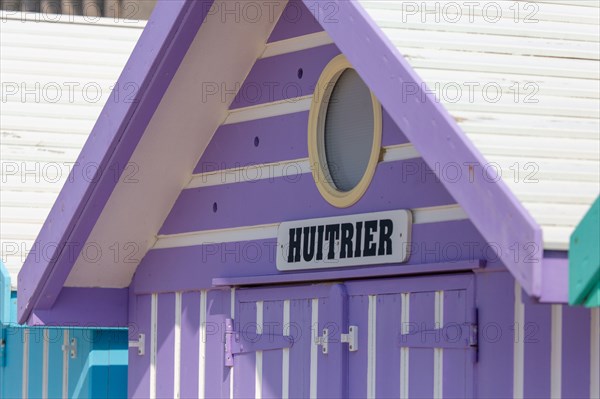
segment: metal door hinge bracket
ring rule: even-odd
[[[329,332],[328,328],[324,328],[322,331],[322,335],[321,336],[317,336],[314,338],[314,342],[317,346],[321,345],[322,353],[324,354],[328,354],[328,350]]]
[[[128,343],[129,348],[137,348],[138,350],[138,355],[142,357],[145,353],[145,334],[142,333],[138,335],[138,341],[132,340],[131,339]]]
[[[341,342],[344,343],[348,343],[349,345],[349,352],[353,352],[358,350],[358,326],[349,326],[349,332],[346,334],[341,334]]]
[[[61,350],[62,348],[62,352],[69,351],[70,358],[75,359],[77,356],[77,339],[73,337],[68,345],[62,345]]]

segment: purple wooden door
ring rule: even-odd
[[[234,354],[234,397],[239,398],[255,397],[260,398],[292,398],[325,397],[338,398],[347,396],[347,368],[347,353],[340,346],[330,345],[327,353],[323,353],[323,346],[318,344],[318,338],[326,328],[329,332],[330,341],[338,339],[341,328],[345,323],[347,301],[344,285],[314,285],[314,286],[241,289],[236,291],[236,311],[235,330],[239,332],[242,340],[252,343],[263,343],[281,335],[290,336],[294,344],[289,348],[274,348]]]
[[[386,279],[306,286],[242,289],[236,291],[236,329],[245,341],[258,342],[291,335],[294,344],[289,348],[281,348],[271,342],[269,349],[234,354],[234,396],[239,398],[254,397],[274,397],[293,398],[308,397],[449,398],[472,397],[475,354],[473,326],[475,322],[473,279],[471,275]]]
[[[420,277],[348,282],[346,286],[349,304],[349,325],[358,327],[358,350],[349,353],[349,396],[357,398],[462,398],[473,397],[473,372],[476,353],[475,344],[476,340],[473,280],[473,275],[452,275],[454,276]]]

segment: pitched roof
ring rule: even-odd
[[[504,263],[529,294],[540,297],[542,290],[541,262],[542,254],[542,233],[540,227],[501,179],[484,178],[486,160],[448,112],[425,88],[422,80],[361,6],[355,1],[340,0],[336,2],[336,23],[322,23],[324,28],[429,165],[454,163],[463,166],[465,179],[455,182],[441,180],[488,242],[493,243]],[[161,2],[144,32],[119,82],[134,82],[139,88],[134,103],[111,101],[105,107],[79,159],[99,163],[101,171],[106,171],[116,164],[126,164],[140,140],[164,97],[190,46],[215,40],[214,36],[197,34],[208,12],[210,2],[188,0],[180,2]],[[104,172],[92,182],[75,179],[66,183],[37,241],[42,243],[57,242],[61,244],[50,259],[38,262],[30,255],[20,275],[19,316],[21,322],[26,321],[33,309],[46,309],[52,307],[76,260],[64,248],[64,244],[73,243],[78,251],[89,237],[118,182]],[[225,25],[210,28],[222,31],[224,36],[237,34],[245,37],[264,38],[267,27],[256,24],[232,34]],[[233,49],[212,46],[203,54],[207,63],[212,55],[227,54]],[[317,10],[332,3],[315,0],[303,0],[310,10]],[[243,60],[251,67],[253,51],[257,57],[264,46],[251,47]],[[514,258],[515,243],[530,256]],[[414,97],[405,97],[407,84],[416,89]],[[139,184],[133,189],[142,190],[144,184]],[[211,117],[217,121],[222,116],[217,114]]]

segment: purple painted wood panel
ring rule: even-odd
[[[232,368],[225,366],[223,344],[225,319],[231,317],[231,295],[229,289],[219,289],[207,291],[206,352],[205,398],[215,398],[220,397],[229,398],[230,380],[230,375]]]
[[[378,348],[378,355],[376,359],[376,396],[382,398],[395,398],[399,397],[400,389],[400,346],[393,344],[398,342],[398,334],[401,330],[402,304],[400,294],[388,294],[386,295],[378,295],[377,300],[377,319],[376,340]]]
[[[433,397],[434,365],[434,350],[429,348],[410,348],[409,353],[409,398],[422,398],[424,399]],[[433,329],[435,325],[434,321],[435,293],[431,291],[427,292],[410,293],[410,312],[409,323],[420,331],[427,329]]]
[[[278,274],[275,263],[276,239],[260,240],[153,250],[147,253],[137,270],[135,277],[135,288],[137,293],[160,292],[206,288],[212,287],[212,279],[216,277],[252,276]],[[413,225],[411,255],[406,265],[412,265],[485,259],[491,251],[468,220],[438,223]],[[169,264],[170,279],[162,278],[165,264]],[[488,259],[487,268],[496,267],[498,258]],[[461,240],[455,240],[458,235]]]
[[[130,348],[128,359],[128,397],[143,399],[150,397],[150,359],[151,315],[151,295],[140,295],[136,296],[132,295],[129,300],[135,304],[130,304],[130,317],[129,340],[137,340],[140,333],[145,334],[146,340],[146,355],[140,357],[136,348]]]
[[[281,397],[282,387],[282,350],[271,350],[267,351],[263,351],[262,394],[262,398],[277,398]],[[263,305],[263,334],[283,334],[283,301],[265,301]]]
[[[28,325],[64,325],[86,327],[127,327],[127,301],[129,293],[127,288],[118,289],[114,288],[91,288],[63,287],[60,292],[53,308],[49,310],[35,310],[28,321]]]
[[[275,117],[225,125],[218,128],[203,154],[194,171],[194,174],[212,172],[218,170],[237,168],[244,166],[283,161],[308,157],[307,140],[308,118],[308,112],[299,112]],[[258,137],[258,146],[254,143]]]
[[[303,35],[322,31],[321,25],[312,12],[306,7],[302,1],[298,0],[290,0],[287,4],[268,41],[271,42],[283,40]],[[327,15],[328,18],[333,18],[333,15]]]
[[[563,306],[562,353],[562,398],[567,399],[571,399],[586,398],[590,396],[590,348],[591,316],[590,309],[579,307]]]
[[[299,159],[308,157],[307,140],[308,118],[308,112],[300,112],[280,116],[219,126],[194,171],[195,174],[211,172],[254,165]],[[382,146],[388,146],[408,143],[407,139],[384,109],[382,115]],[[254,178],[255,174],[251,167],[243,176],[249,176]],[[223,173],[222,182],[226,181]]]
[[[310,393],[309,389],[310,385],[310,366],[311,330],[311,324],[312,304],[310,299],[294,299],[290,301],[290,335],[294,337],[294,344],[289,351],[289,398],[297,398],[308,397]]]
[[[351,398],[363,398],[367,397],[367,366],[368,360],[367,356],[368,340],[368,318],[369,300],[368,295],[351,295],[349,298],[349,325],[355,325],[359,327],[358,344],[359,350],[349,354],[349,363],[348,367],[349,379],[349,394]]]
[[[200,323],[200,292],[182,292],[181,338],[181,356],[180,389],[181,398],[190,398],[198,396],[199,343],[200,337],[199,333]]]
[[[473,378],[472,374],[474,366],[473,351],[466,349],[443,349],[443,357],[442,396],[445,398],[453,398],[472,397],[473,385]],[[469,312],[473,310],[470,306],[466,290],[444,290],[443,327],[448,333],[450,337],[454,337],[456,332],[463,326],[466,321],[470,320],[470,316]]]
[[[157,398],[169,398],[173,397],[174,387],[174,342],[175,310],[175,294],[172,293],[158,295],[158,311],[157,315],[158,325],[157,337],[156,376],[156,394]]]
[[[551,393],[550,389],[551,365],[551,306],[547,305],[538,304],[528,298],[526,294],[523,294],[523,301],[525,308],[525,314],[524,337],[518,337],[524,341],[524,396],[527,398],[549,398]]]
[[[507,272],[497,272],[487,273],[476,273],[477,296],[476,300],[479,310],[479,361],[476,365],[476,373],[477,377],[476,394],[477,398],[509,398],[513,396],[513,333],[512,329],[514,321],[514,288],[515,284],[513,276]]]
[[[294,101],[295,98],[312,95],[322,71],[329,62],[341,52],[332,44],[257,60],[248,76],[241,86],[230,107],[232,109],[247,107],[276,101],[287,100]]]
[[[288,220],[298,220],[397,209],[407,209],[454,204],[454,200],[436,178],[422,160],[415,159],[379,164],[372,182],[366,193],[356,205],[346,209],[340,209],[328,204],[318,191],[311,174],[292,174],[285,177],[183,190],[161,229],[159,234],[175,234],[194,231],[217,229],[281,222]],[[218,210],[214,211],[215,202]]]
[[[349,352],[346,344],[341,344],[341,333],[348,333],[348,299],[344,284],[333,284],[330,288],[328,295],[319,299],[318,319],[319,335],[324,328],[328,328],[329,345],[327,354],[323,354],[320,347],[317,355],[318,361],[317,396],[320,398],[329,398],[334,399],[348,397],[348,360]]]
[[[233,368],[234,376],[234,396],[237,398],[248,398],[255,397],[255,380],[256,352],[250,352],[241,354],[234,355],[234,364]],[[256,311],[257,304],[253,301],[251,302],[238,302],[236,305],[236,316],[235,321],[236,329],[248,340],[256,340]]]

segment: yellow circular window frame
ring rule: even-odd
[[[337,188],[334,183],[328,167],[325,150],[324,131],[329,101],[335,86],[343,72],[353,68],[345,56],[339,55],[330,61],[324,69],[317,83],[310,108],[308,126],[308,151],[313,177],[320,193],[330,204],[339,208],[345,208],[353,205],[365,194],[372,180],[380,157],[382,134],[382,113],[380,104],[371,91],[371,95],[373,110],[373,142],[369,161],[365,173],[357,185],[351,191],[342,191]]]

